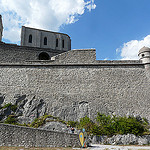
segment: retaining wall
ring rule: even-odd
[[[78,147],[80,146],[79,139],[77,134],[72,134],[57,132],[45,130],[32,128],[24,127],[20,126],[8,125],[4,124],[0,124],[0,146],[14,146],[21,147],[19,146],[26,147]]]

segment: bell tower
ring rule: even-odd
[[[0,42],[2,39],[3,27],[2,20],[2,16],[0,14]]]

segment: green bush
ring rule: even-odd
[[[50,121],[53,121],[60,122],[64,124],[66,124],[66,122],[65,121],[60,119],[59,117],[55,117],[51,115],[45,115],[39,118],[37,118],[28,126],[32,127],[37,128],[45,124],[46,123],[46,119],[48,118],[52,118],[55,119]]]
[[[142,134],[145,130],[144,125],[138,121],[137,122],[136,118],[132,117],[126,118],[128,117],[117,117],[115,122],[114,129],[115,133],[120,134],[129,134],[127,133],[138,135]]]
[[[67,124],[68,125],[72,127],[75,127],[79,125],[79,122],[77,121],[68,121]]]
[[[12,105],[12,103],[7,103],[9,104],[5,104],[2,108],[3,110],[3,108],[7,108],[10,107],[13,112],[14,110],[14,113],[17,109],[17,105]]]
[[[12,104],[10,103],[6,104],[1,108],[7,108],[12,106]]]
[[[95,123],[92,121],[86,116],[85,117],[80,119],[80,122],[78,126],[78,129],[83,129],[84,128],[88,135],[92,134],[92,131],[94,127]]]
[[[11,110],[15,112],[17,109],[17,105],[12,105],[11,108]]]
[[[9,115],[5,121],[4,123],[9,124],[16,124],[17,122],[17,120],[15,116],[13,115]]]
[[[80,119],[80,122],[78,126],[79,129],[85,128],[85,129],[88,134],[99,135],[106,135],[111,136],[117,134],[131,134],[140,135],[146,133],[148,130],[148,125],[144,125],[146,124],[145,122],[147,121],[140,121],[138,120],[134,117],[123,117],[119,116],[119,117],[102,114],[98,113],[96,119],[96,123],[95,123],[88,118],[87,116],[83,118]]]
[[[39,118],[35,118],[35,120],[28,126],[32,127],[37,128],[43,125],[44,123],[45,125],[45,121],[47,116],[43,116]]]

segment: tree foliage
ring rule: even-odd
[[[139,120],[134,117],[129,117],[123,116],[125,117],[117,116],[112,116],[98,113],[96,119],[95,117],[96,121],[95,123],[88,118],[87,116],[83,118],[80,119],[80,124],[79,122],[78,128],[85,128],[88,134],[99,135],[106,135],[111,136],[117,134],[131,134],[140,135],[147,131],[146,126],[147,124],[148,126],[148,122],[145,121],[145,119],[139,121]]]

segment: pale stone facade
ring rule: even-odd
[[[66,51],[71,50],[71,41],[70,37],[66,34],[54,32],[42,30],[26,27],[23,26],[22,28],[21,37],[21,46],[40,47],[38,48],[49,48],[53,49]]]

